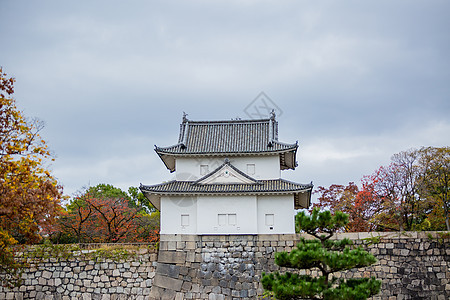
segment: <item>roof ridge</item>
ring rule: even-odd
[[[194,124],[197,125],[201,125],[206,124],[204,125],[213,124],[218,124],[222,123],[226,124],[233,123],[265,123],[270,121],[270,119],[268,118],[266,119],[241,119],[221,120],[200,120],[196,121],[192,120],[188,120],[186,121],[190,123],[190,125]]]

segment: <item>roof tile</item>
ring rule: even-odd
[[[221,154],[244,153],[279,152],[297,150],[298,144],[287,144],[278,141],[278,122],[273,118],[269,119],[253,120],[206,121],[196,121],[184,120],[180,127],[180,132],[178,144],[167,147],[156,147],[157,153],[178,154]]]
[[[140,189],[147,192],[166,195],[187,194],[224,194],[247,193],[253,193],[257,194],[264,193],[287,193],[307,191],[311,191],[314,185],[310,184],[300,184],[282,179],[273,179],[271,180],[260,180],[256,183],[248,184],[215,184],[199,185],[194,181],[175,181],[177,180],[155,185],[141,185]]]

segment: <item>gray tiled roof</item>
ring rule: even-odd
[[[187,196],[210,195],[235,195],[242,194],[253,195],[276,194],[294,194],[294,205],[295,209],[306,208],[310,206],[311,194],[313,188],[313,184],[300,184],[281,179],[272,179],[270,180],[260,180],[256,183],[246,184],[198,184],[194,181],[172,181],[155,185],[141,185],[140,189],[156,208],[160,210],[160,200],[161,196]]]
[[[290,144],[278,141],[278,124],[273,113],[270,118],[257,120],[237,120],[215,121],[192,121],[183,117],[183,121],[180,127],[179,139],[177,144],[166,147],[161,147],[155,146],[155,150],[163,161],[169,170],[175,171],[175,157],[189,155],[254,155],[275,154],[279,153],[280,157],[280,169],[293,169],[297,166],[296,159],[296,152],[298,147],[298,143]]]
[[[311,190],[313,186],[312,184],[300,184],[281,179],[273,179],[269,180],[260,180],[256,183],[246,184],[197,184],[193,181],[177,181],[175,180],[160,184],[154,185],[141,185],[140,189],[143,191],[164,195],[189,194],[222,194],[253,193],[257,194],[266,193],[285,193],[305,191]]]
[[[262,119],[260,120],[241,120],[219,121],[193,121],[187,120],[180,125],[180,132],[178,144],[167,147],[156,147],[155,150],[160,153],[183,154],[216,154],[247,153],[278,152],[297,150],[297,143],[291,144],[282,143],[278,141],[277,129],[278,125],[274,119]]]

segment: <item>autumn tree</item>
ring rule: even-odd
[[[450,176],[449,163],[449,147],[439,148],[429,147],[418,149],[410,149],[393,155],[391,164],[386,167],[380,167],[370,178],[374,187],[374,195],[382,200],[382,205],[377,216],[381,230],[444,230],[449,217],[449,201],[448,197]]]
[[[378,211],[379,202],[374,198],[373,189],[369,182],[363,180],[362,189],[359,189],[355,183],[351,182],[346,186],[334,184],[327,188],[319,186],[315,192],[320,195],[318,197],[318,202],[314,203],[310,210],[311,213],[315,207],[322,209],[328,210],[333,214],[338,211],[341,211],[345,213],[349,216],[349,221],[343,229],[347,232],[372,231],[376,229],[376,222],[374,222],[374,218]]]
[[[294,270],[317,270],[318,276],[306,275],[300,275],[296,272],[287,272],[283,274],[277,272],[268,274],[264,273],[261,281],[264,289],[279,299],[365,299],[378,293],[382,282],[374,278],[336,278],[333,273],[368,266],[376,262],[375,257],[360,247],[353,247],[350,239],[335,240],[331,239],[335,232],[346,225],[348,221],[348,216],[337,210],[334,215],[327,211],[320,212],[318,208],[314,208],[310,215],[301,212],[296,215],[296,230],[308,233],[316,238],[311,240],[301,239],[296,248],[289,252],[279,252],[275,254],[275,263],[281,267],[285,267]]]
[[[380,167],[373,174],[363,177],[361,181],[362,188],[360,189],[352,182],[348,186],[332,185],[328,188],[320,187],[315,192],[319,194],[318,202],[313,206],[328,209],[332,212],[339,210],[349,214],[349,222],[346,227],[346,231],[427,230],[450,230],[449,214],[450,204],[449,196],[450,172],[450,147],[439,148],[431,147],[426,147],[419,149],[410,149],[393,155],[389,165]]]
[[[107,242],[111,243],[120,242],[140,241],[153,242],[158,238],[159,228],[159,218],[156,220],[155,216],[147,213],[146,208],[141,202],[137,201],[140,196],[134,193],[133,198],[125,192],[120,189],[108,184],[100,184],[89,188],[82,192],[77,196],[73,198],[67,207],[66,212],[59,218],[59,227],[53,231],[52,239],[57,242]]]
[[[412,149],[410,150],[401,152],[392,156],[392,163],[386,167],[380,167],[372,176],[372,180],[375,188],[374,191],[379,197],[383,199],[385,216],[386,221],[382,225],[389,229],[406,230],[411,230],[415,224],[420,223],[421,214],[423,201],[419,197],[418,192],[420,184],[421,170],[417,164],[419,155],[417,150]]]
[[[40,229],[44,225],[52,222],[60,209],[60,201],[62,197],[62,188],[48,170],[48,164],[52,159],[48,147],[39,134],[43,127],[42,123],[37,120],[28,120],[18,109],[12,96],[14,92],[14,79],[8,77],[0,67],[0,258],[2,270],[8,272],[3,268],[10,266],[12,252],[10,245],[18,243],[30,243],[37,242],[40,238]]]
[[[425,147],[419,150],[421,152],[419,163],[423,170],[422,173],[423,178],[420,180],[421,184],[419,188],[419,193],[422,198],[428,199],[429,207],[428,205],[427,219],[431,227],[440,230],[446,230],[450,231],[450,220],[449,222],[450,213],[450,147],[434,148],[436,147]]]
[[[146,211],[148,213],[152,213],[157,211],[156,209],[144,195],[140,190],[138,187],[129,187],[128,192],[128,194],[134,204],[134,205],[143,207]]]

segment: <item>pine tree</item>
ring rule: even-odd
[[[278,266],[287,268],[317,270],[318,276],[302,275],[289,272],[282,274],[278,272],[268,274],[264,273],[261,281],[264,289],[278,299],[365,299],[380,292],[381,281],[374,278],[363,278],[341,279],[334,277],[332,273],[368,266],[376,262],[375,257],[360,247],[353,247],[350,239],[334,240],[330,239],[338,230],[347,224],[349,216],[341,212],[336,212],[334,216],[328,211],[321,212],[316,207],[309,216],[302,212],[298,213],[295,220],[297,232],[305,232],[317,238],[312,240],[301,239],[297,247],[290,252],[280,252],[275,254],[275,262]]]

